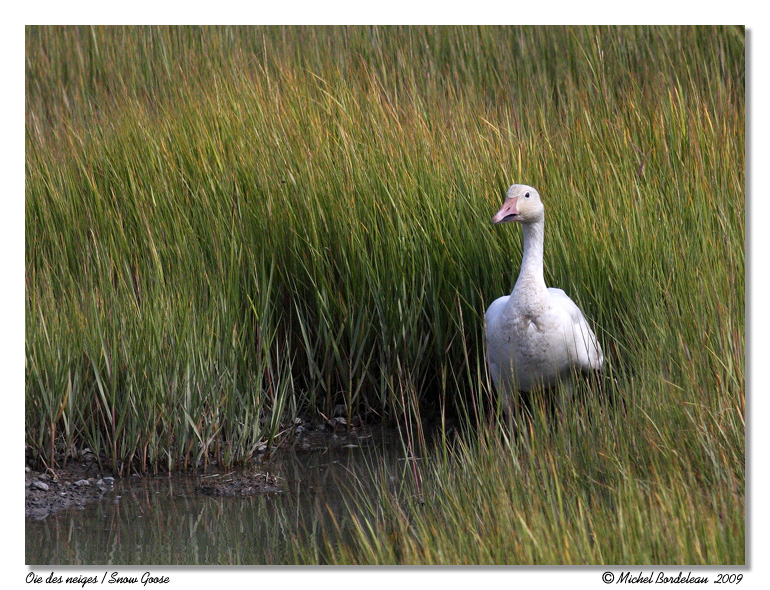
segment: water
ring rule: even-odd
[[[281,564],[301,561],[295,552],[298,545],[323,563],[324,557],[323,535],[343,544],[350,529],[352,512],[364,509],[356,506],[356,495],[374,486],[379,474],[389,483],[406,475],[403,447],[391,433],[359,439],[352,446],[348,438],[341,444],[330,443],[307,450],[293,448],[277,451],[264,467],[280,478],[284,492],[245,497],[209,497],[195,492],[197,478],[190,476],[164,476],[116,480],[114,489],[105,493],[104,499],[80,509],[62,511],[39,521],[26,520],[26,563],[30,565],[95,565],[256,564]]]

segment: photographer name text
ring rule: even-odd
[[[712,576],[712,580],[707,576],[694,574],[690,572],[685,573],[680,571],[677,575],[669,573],[652,571],[648,573],[627,571],[627,572],[614,573],[609,571],[602,574],[602,580],[607,584],[706,584],[712,582],[716,584],[739,584],[743,579],[743,574],[727,573],[720,573]]]

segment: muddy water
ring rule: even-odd
[[[210,497],[195,492],[197,478],[189,476],[127,478],[116,481],[114,489],[105,492],[103,499],[80,509],[62,511],[39,521],[26,520],[26,563],[32,565],[50,564],[54,565],[141,564],[165,565],[182,564],[282,564],[303,561],[295,553],[297,545],[313,553],[323,562],[323,535],[344,544],[351,525],[356,496],[384,475],[385,481],[394,482],[406,475],[403,447],[392,434],[369,436],[353,443],[321,445],[309,450],[293,448],[278,451],[264,467],[278,476],[285,491],[246,497]]]

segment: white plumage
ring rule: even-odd
[[[496,224],[513,221],[522,223],[524,240],[521,268],[512,294],[497,299],[490,305],[485,314],[489,366],[492,379],[507,409],[518,391],[528,391],[537,386],[549,387],[565,381],[571,389],[571,376],[577,371],[588,372],[602,370],[603,354],[597,339],[577,305],[559,288],[546,288],[543,271],[544,210],[538,191],[527,185],[512,185],[508,190],[504,204],[491,221]]]

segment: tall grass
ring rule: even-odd
[[[483,311],[494,298],[511,290],[519,265],[520,237],[514,228],[492,228],[489,222],[508,183],[523,182],[537,187],[546,205],[546,282],[564,288],[594,322],[624,406],[586,408],[603,417],[586,432],[552,437],[534,432],[513,455],[493,445],[465,450],[463,469],[423,473],[435,493],[473,481],[474,465],[492,453],[489,490],[509,489],[507,519],[520,543],[550,526],[538,510],[560,501],[573,527],[541,544],[568,543],[564,559],[737,559],[741,553],[744,470],[744,31],[740,28],[324,28],[44,28],[26,30],[26,443],[35,457],[51,466],[64,450],[86,446],[103,452],[116,471],[180,469],[213,460],[238,464],[279,433],[288,416],[330,414],[341,404],[348,414],[400,421],[419,440],[421,417],[453,407],[472,408],[492,396],[483,361]],[[605,493],[615,519],[640,527],[651,510],[659,530],[708,534],[699,547],[681,548],[672,536],[657,553],[654,547],[603,548],[592,543],[578,517]],[[556,553],[527,547],[516,554],[526,561],[557,561]],[[407,542],[406,557],[440,561],[442,553],[420,553]],[[496,521],[501,505],[480,506]],[[502,554],[471,554],[482,561],[497,561]],[[596,535],[611,534],[608,519]]]
[[[576,411],[569,411],[563,424],[554,430],[544,414],[536,414],[531,429],[514,439],[501,438],[499,428],[481,429],[469,445],[461,440],[446,457],[434,452],[423,470],[419,491],[409,477],[398,490],[392,489],[392,475],[383,472],[378,493],[354,501],[351,541],[347,543],[325,542],[321,551],[332,564],[504,564],[565,565],[614,564],[744,564],[744,523],[741,469],[736,466],[728,473],[719,468],[721,481],[706,485],[703,479],[714,473],[713,463],[701,454],[683,456],[693,450],[687,441],[674,452],[671,447],[642,448],[650,442],[646,435],[631,435],[646,430],[642,418],[618,426],[610,412],[602,412],[600,406],[590,403]],[[317,549],[298,543],[298,560],[312,562]],[[585,420],[584,412],[593,411],[592,420]],[[636,465],[642,455],[647,465]]]

